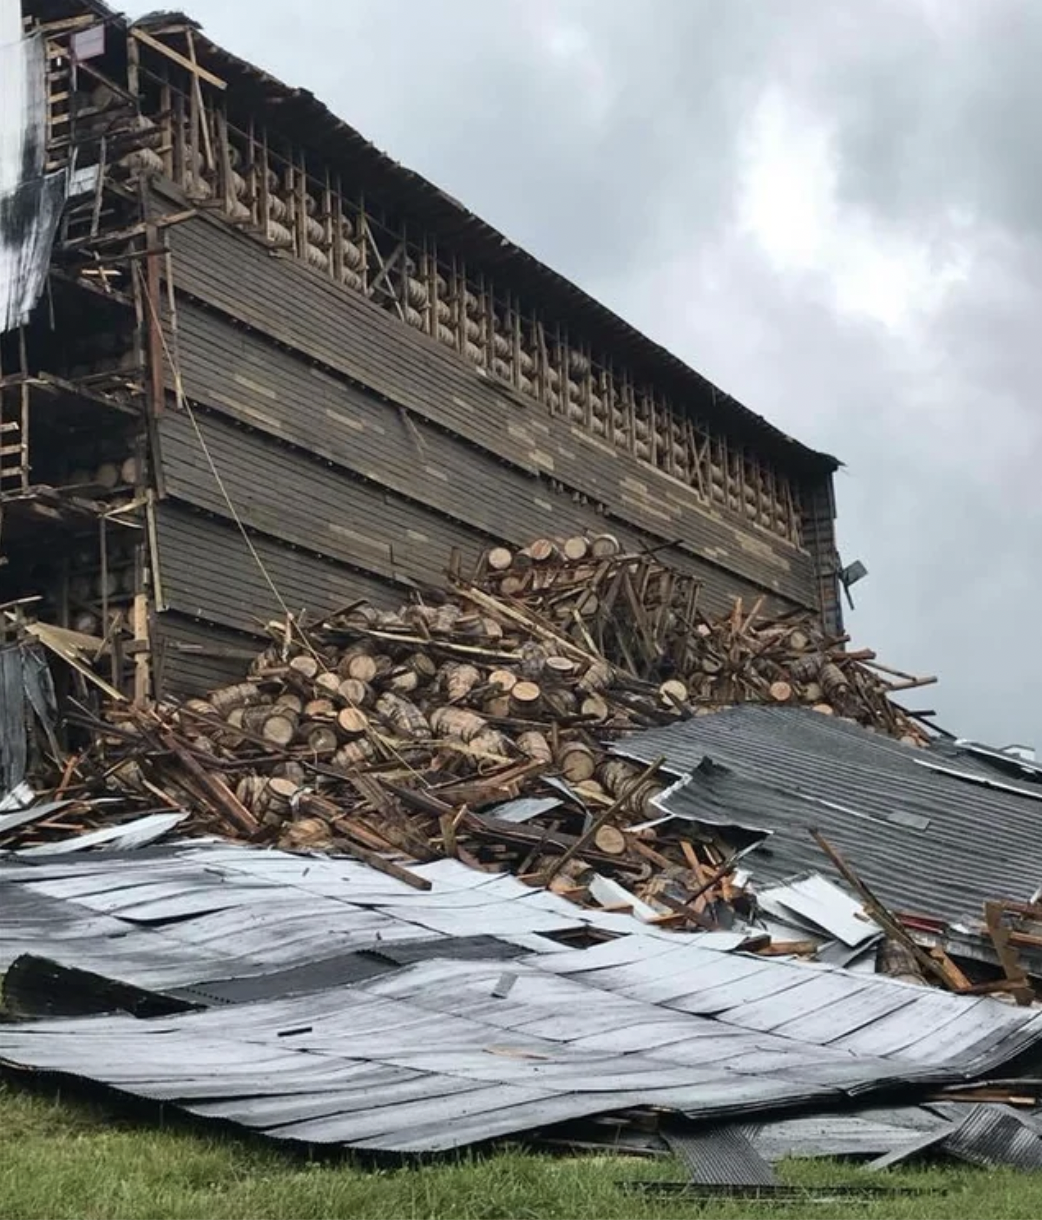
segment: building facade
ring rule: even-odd
[[[113,682],[142,696],[201,690],[241,671],[267,619],[288,609],[320,615],[361,597],[392,606],[440,580],[453,553],[466,566],[494,543],[585,532],[614,534],[625,548],[654,548],[669,563],[700,578],[703,609],[724,612],[734,600],[818,611],[837,635],[841,627],[831,479],[837,463],[784,435],[424,180],[386,157],[306,92],[288,87],[211,43],[191,20],[169,12],[133,25],[93,0],[24,0],[21,30],[7,32],[6,87],[24,127],[0,140],[0,276],[0,602],[23,602],[27,613],[104,644]]]

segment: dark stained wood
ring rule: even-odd
[[[274,259],[256,243],[207,219],[196,219],[171,231],[176,283],[182,289],[309,358],[381,394],[523,469],[553,477],[608,506],[611,511],[662,538],[679,537],[685,549],[724,566],[754,567],[742,574],[777,593],[799,563],[805,573],[810,567],[807,555],[769,533],[705,510],[693,490],[559,419],[541,415],[535,405],[490,381],[421,334],[404,327],[366,300],[289,260]],[[802,601],[813,592],[800,580]]]

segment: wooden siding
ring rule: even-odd
[[[256,241],[232,231],[219,221],[199,218],[171,228],[168,236],[174,255],[174,282],[179,288],[336,375],[356,383],[528,473],[544,475],[604,506],[610,515],[663,540],[679,539],[681,548],[802,605],[818,604],[809,555],[761,530],[704,510],[691,488],[592,437],[498,385],[425,336],[405,327],[364,299],[290,259],[274,257]],[[253,386],[259,399],[269,395],[266,379]]]
[[[209,453],[238,515],[248,527],[300,549],[361,569],[383,580],[441,585],[452,548],[459,548],[466,563],[473,564],[491,541],[490,537],[423,510],[376,485],[304,452],[287,446],[257,430],[240,427],[220,417],[196,409],[194,427],[184,413],[165,413],[158,428],[167,495],[223,517],[231,517],[224,494],[217,484],[205,454]]]
[[[157,506],[158,565],[163,609],[239,631],[259,633],[267,620],[284,612],[236,525],[169,501]],[[383,607],[398,606],[408,590],[304,551],[296,550],[263,535],[251,536],[262,565],[291,611],[307,611],[312,618],[332,611],[358,598],[366,598]]]
[[[179,365],[186,397],[302,451],[301,465],[289,487],[301,485],[309,475],[309,453],[343,471],[370,481],[416,507],[415,527],[426,535],[441,527],[445,546],[468,544],[458,533],[453,543],[445,527],[427,523],[431,512],[458,524],[480,523],[484,542],[493,537],[518,545],[545,534],[612,531],[631,549],[661,544],[661,540],[606,518],[595,507],[462,441],[420,419],[406,418],[393,406],[292,356],[254,334],[188,302],[179,305]],[[712,607],[724,609],[734,595],[755,595],[757,586],[716,565],[710,566],[677,547],[667,547],[661,553],[670,563],[703,578]],[[206,461],[195,438],[180,441],[182,463],[197,468]],[[186,426],[163,422],[160,434],[183,436]],[[174,474],[182,495],[193,470]],[[163,472],[178,452],[163,446]],[[225,512],[208,500],[204,506]]]
[[[250,662],[262,645],[256,636],[222,629],[210,623],[201,623],[172,612],[157,616],[153,632],[155,684],[158,696],[165,698],[203,695],[218,686],[241,680]]]
[[[665,561],[702,579],[702,607],[722,613],[738,595],[750,603],[766,592],[768,609],[818,605],[819,589],[811,556],[765,533],[694,506],[691,490],[494,385],[461,360],[359,298],[217,223],[198,218],[171,229],[177,324],[165,326],[174,366],[165,369],[168,392],[179,384],[192,408],[192,419],[171,392],[155,428],[156,484],[164,490],[155,517],[161,602],[157,625],[157,683],[163,693],[190,693],[239,675],[246,665],[242,641],[257,640],[264,621],[283,609],[234,521],[225,492],[248,531],[264,568],[291,611],[317,616],[362,596],[387,607],[400,604],[416,584],[439,584],[453,548],[470,564],[495,539],[518,545],[536,536],[588,531],[613,533],[630,550],[654,546]],[[206,452],[220,472],[224,492],[215,480]]]

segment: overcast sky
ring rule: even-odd
[[[857,641],[897,668],[941,676],[941,685],[910,695],[908,706],[936,708],[947,728],[994,742],[1042,745],[1036,694],[1042,683],[1039,460],[1042,449],[1042,157],[1042,4],[1037,0],[493,0],[193,0],[185,4],[215,40],[294,84],[308,88],[393,157],[418,170],[774,423],[847,463],[837,478],[840,550],[870,567],[849,622]],[[155,6],[131,4],[135,17]]]

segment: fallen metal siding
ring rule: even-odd
[[[0,1026],[0,1057],[23,1068],[80,1076],[208,1117],[234,1121],[274,1138],[394,1151],[436,1151],[571,1119],[645,1104],[707,1118],[753,1114],[797,1103],[832,1103],[898,1082],[933,1086],[994,1070],[1042,1040],[1042,1014],[807,965],[731,953],[729,938],[665,933],[624,917],[579,908],[507,876],[475,873],[450,860],[416,868],[433,886],[425,893],[348,860],[305,858],[216,843],[147,850],[135,856],[62,859],[36,865],[0,863],[0,899],[9,918],[0,955],[31,952],[134,988],[165,993],[222,980],[260,978],[365,949],[409,961],[426,952],[409,947],[426,938],[436,956],[346,985],[148,1020],[111,1016]],[[452,939],[480,933],[507,941],[585,923],[622,934],[620,939],[584,950],[546,949],[509,962],[454,955]]]
[[[486,379],[424,335],[413,331],[369,302],[288,259],[273,259],[259,244],[215,221],[199,218],[170,229],[175,286],[298,353],[378,393],[531,474],[542,473],[602,503],[609,512],[662,540],[681,539],[684,549],[759,585],[809,607],[817,607],[818,597],[811,556],[767,534],[708,512],[690,488],[541,411]]]
[[[1022,1170],[1035,1171],[1042,1170],[1042,1137],[1031,1121],[1008,1106],[976,1105],[945,1139],[943,1145],[946,1152],[972,1164],[985,1167],[1009,1165]]]
[[[761,1156],[744,1133],[735,1126],[723,1126],[707,1131],[694,1131],[667,1126],[662,1133],[671,1151],[678,1157],[689,1173],[693,1182],[702,1185],[741,1186],[772,1186],[776,1184],[776,1178],[770,1166]]]
[[[744,706],[629,738],[619,749],[645,762],[664,755],[677,773],[697,768],[706,756],[730,770],[696,770],[691,782],[666,800],[671,812],[710,824],[738,824],[773,832],[747,859],[751,870],[764,882],[783,881],[795,873],[820,869],[825,861],[807,828],[814,825],[837,847],[885,903],[900,910],[954,921],[979,914],[983,901],[1000,897],[1028,900],[1042,876],[1042,842],[1037,833],[1042,804],[1031,796],[983,788],[920,766],[918,760],[934,758],[945,766],[952,762],[944,746],[925,751],[890,740],[856,726],[806,710]],[[988,767],[961,756],[955,767],[990,775]]]

